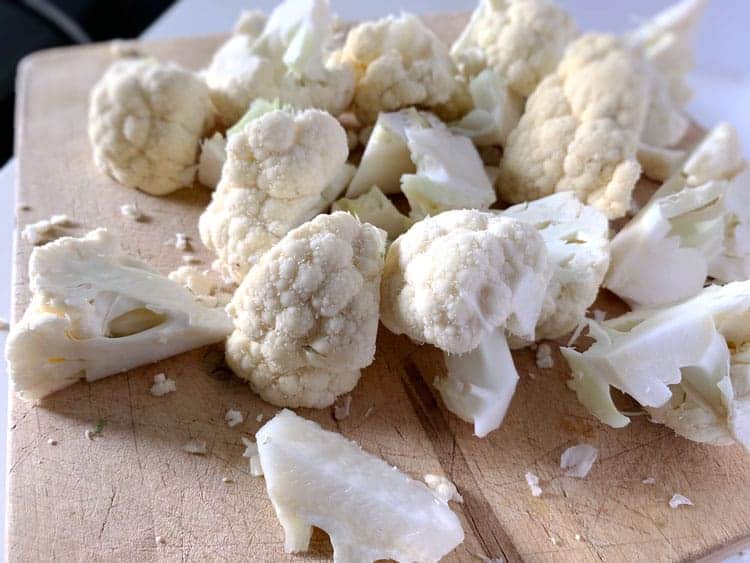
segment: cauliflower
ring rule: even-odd
[[[455,76],[456,70],[446,47],[437,36],[415,16],[403,13],[399,18],[391,16],[376,21],[363,23],[351,30],[341,51],[336,54],[342,62],[351,64],[355,69],[357,80],[353,103],[353,108],[358,118],[365,124],[374,122],[380,112],[390,112],[411,106],[431,108],[447,103],[453,96],[458,86]]]
[[[208,307],[225,307],[231,299],[234,289],[232,286],[228,286],[220,280],[218,274],[209,270],[201,271],[194,266],[182,266],[167,275],[169,279],[187,288],[195,297],[197,301]]]
[[[21,320],[13,325],[6,344],[7,366],[14,388],[23,399],[38,399],[70,385],[81,379],[93,381],[224,339],[231,331],[232,325],[224,310],[204,307],[184,288],[151,270],[147,265],[122,253],[116,239],[106,229],[98,229],[81,238],[65,237],[33,250],[29,264],[29,275],[32,300]]]
[[[570,45],[556,72],[544,79],[528,100],[525,113],[507,141],[497,185],[500,197],[515,204],[561,191],[574,191],[582,201],[600,210],[610,219],[621,217],[629,210],[633,188],[640,176],[640,167],[636,159],[636,153],[648,106],[649,81],[642,61],[614,36],[588,33]]]
[[[531,202],[520,204],[502,211],[502,215],[528,223],[536,227],[545,242],[550,260],[553,266],[553,274],[545,295],[541,312],[536,327],[536,339],[556,339],[572,331],[584,318],[589,307],[595,300],[609,264],[609,226],[606,217],[600,212],[579,202],[573,193],[563,192]]]
[[[372,225],[362,224],[349,213],[339,212],[320,216],[290,232],[265,254],[246,276],[227,309],[234,321],[235,330],[227,341],[226,356],[228,364],[236,374],[249,381],[254,391],[267,401],[278,406],[323,408],[332,404],[337,396],[352,391],[359,379],[361,370],[373,361],[378,323],[379,286],[383,264],[385,233]]]
[[[358,217],[360,221],[372,224],[386,231],[389,240],[394,240],[411,226],[413,221],[401,213],[376,185],[372,187],[369,191],[355,199],[343,198],[333,203],[332,211],[347,211]]]
[[[648,69],[651,85],[649,100],[649,105],[640,142],[657,147],[673,147],[684,137],[690,126],[690,121],[681,108],[671,97],[669,91],[669,85],[665,77],[656,69],[649,65]]]
[[[336,119],[323,111],[310,109],[295,113],[290,109],[270,111],[245,124],[242,129],[229,135],[227,146],[227,159],[222,170],[222,176],[211,202],[200,218],[199,229],[203,243],[217,255],[224,267],[238,283],[263,253],[277,242],[290,230],[324,210],[340,195],[330,188],[331,183],[342,192],[340,175],[352,169],[344,167],[348,152],[345,132]]]
[[[257,432],[257,447],[268,494],[285,534],[285,550],[289,553],[308,550],[313,525],[329,533],[334,552],[334,561],[366,562],[386,559],[400,561],[437,562],[463,541],[464,535],[460,522],[447,503],[436,498],[427,486],[410,478],[339,434],[323,430],[319,425],[284,409]]]
[[[580,402],[601,421],[615,427],[626,426],[630,421],[614,405],[609,390],[610,385],[629,395],[645,408],[653,421],[666,425],[685,438],[715,445],[738,443],[750,452],[750,331],[750,281],[706,287],[695,297],[671,307],[637,311],[600,324],[590,321],[589,332],[596,342],[585,352],[580,353],[568,347],[561,350],[572,370],[573,379],[570,383]]]
[[[611,247],[612,261],[604,285],[630,304],[632,308],[657,306],[685,299],[699,292],[709,274],[723,281],[747,278],[750,273],[750,249],[743,242],[750,217],[750,202],[746,201],[750,188],[747,174],[736,175],[743,165],[737,132],[729,124],[719,124],[702,142],[673,176],[657,190],[648,203],[613,239]]]
[[[539,296],[546,291],[552,272],[543,240],[534,227],[516,220],[477,210],[453,210],[419,221],[391,245],[386,257],[381,290],[381,322],[395,334],[405,334],[419,343],[430,343],[445,351],[449,377],[436,380],[436,384],[448,408],[463,419],[474,423],[476,435],[483,436],[499,426],[506,412],[518,378],[507,345],[505,332],[532,341],[542,306]]]
[[[221,171],[226,158],[226,139],[219,133],[215,133],[212,137],[203,141],[201,145],[201,149],[198,167],[198,179],[200,183],[209,188],[214,189],[219,183],[221,176]]]
[[[644,175],[653,180],[661,182],[665,181],[679,170],[680,166],[685,159],[686,151],[678,149],[673,149],[654,146],[641,143],[638,148],[637,157],[642,169]]]
[[[252,101],[257,98],[278,99],[299,108],[316,107],[338,115],[349,106],[354,91],[354,73],[349,66],[341,63],[326,51],[332,34],[333,19],[327,0],[287,0],[277,7],[262,27],[260,16],[242,17],[233,35],[218,49],[204,74],[214,104],[224,124],[228,126],[234,124],[245,112]]]
[[[161,63],[153,59],[131,58],[120,60],[112,64],[91,91],[88,118],[88,133],[93,149],[94,162],[99,169],[127,187],[137,188],[154,195],[166,195],[182,187],[192,185],[196,170],[196,161],[200,139],[213,125],[213,111],[207,88],[196,75],[172,63]]]
[[[514,94],[522,98],[530,96],[542,79],[554,71],[568,44],[576,38],[578,31],[576,24],[566,12],[547,0],[480,0],[478,7],[473,13],[468,24],[451,48],[451,54],[464,74],[471,76],[488,67],[494,70]]]

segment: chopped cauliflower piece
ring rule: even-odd
[[[673,147],[684,137],[690,127],[690,120],[679,105],[670,96],[668,80],[658,70],[649,65],[648,72],[650,83],[649,106],[640,139],[642,143],[658,147]]]
[[[194,266],[182,266],[168,275],[169,279],[185,287],[195,296],[196,300],[208,307],[223,307],[227,305],[231,299],[235,287],[226,284],[219,280],[217,275],[210,271],[201,271]]]
[[[88,131],[93,150],[94,160],[98,168],[124,186],[140,189],[153,195],[166,195],[182,187],[191,186],[197,169],[196,162],[200,139],[213,125],[213,110],[206,85],[194,74],[172,63],[162,63],[150,58],[131,58],[119,60],[112,64],[92,90],[90,98]]]
[[[227,157],[220,182],[209,205],[200,218],[199,229],[203,243],[217,255],[222,265],[238,284],[261,256],[290,230],[323,211],[338,197],[339,193],[328,194],[328,189],[341,176],[348,153],[345,132],[337,120],[325,112],[309,109],[296,113],[288,108],[265,113],[248,122],[238,131],[230,135],[227,144]],[[335,187],[342,190],[344,186],[339,182]]]
[[[570,348],[560,349],[572,369],[573,379],[568,384],[577,394],[579,400],[598,419],[613,427],[623,427],[630,422],[614,405],[609,389],[610,385],[629,395],[644,407],[654,422],[664,424],[686,438],[715,445],[738,443],[750,450],[750,337],[750,280],[721,286],[710,286],[691,299],[669,307],[639,310],[601,324],[589,321],[589,334],[596,341],[586,352],[580,353]]]
[[[568,44],[576,38],[578,30],[574,21],[563,9],[546,0],[480,0],[478,7],[473,13],[468,24],[451,48],[451,54],[464,74],[473,75],[487,66],[496,72],[515,94],[523,98],[530,96],[542,79],[554,71]]]
[[[655,484],[656,482],[655,478],[651,477],[647,477],[642,480],[642,484],[651,485]]]
[[[226,140],[221,134],[217,132],[210,138],[204,139],[201,144],[201,149],[198,166],[198,181],[203,185],[212,189],[216,188],[220,180],[223,165],[226,159]]]
[[[531,492],[532,496],[537,497],[541,496],[542,490],[539,484],[539,479],[537,475],[531,472],[525,472],[525,479],[529,488]]]
[[[463,497],[459,494],[455,484],[445,477],[432,474],[424,474],[424,480],[426,484],[437,498],[446,503],[452,501],[463,503]]]
[[[153,396],[160,397],[176,390],[176,383],[173,379],[167,378],[164,373],[159,373],[154,376],[154,384],[150,387],[150,392]]]
[[[235,331],[227,340],[226,355],[228,364],[237,375],[249,381],[254,391],[267,401],[277,406],[323,408],[331,405],[336,397],[352,390],[359,379],[361,370],[373,361],[378,323],[379,291],[386,234],[372,225],[362,224],[349,213],[337,212],[330,215],[321,215],[290,232],[263,256],[247,275],[227,308],[235,323]]]
[[[175,242],[174,244],[176,249],[182,251],[182,252],[189,251],[191,247],[189,237],[185,233],[177,232],[175,235]]]
[[[565,470],[565,475],[570,477],[583,478],[587,476],[598,456],[598,449],[588,444],[580,444],[566,449],[561,456],[560,467]]]
[[[229,409],[225,414],[225,420],[230,428],[238,425],[242,423],[244,419],[243,415],[239,410],[233,409]]]
[[[17,392],[23,399],[38,399],[70,385],[81,379],[93,381],[209,344],[223,340],[232,329],[231,321],[223,310],[205,308],[184,288],[151,270],[147,265],[122,253],[116,239],[107,230],[99,229],[81,238],[65,237],[34,250],[29,261],[29,275],[32,300],[21,320],[14,325],[7,339],[6,354],[9,375]]]
[[[411,479],[384,461],[364,451],[356,444],[335,433],[326,431],[314,422],[306,420],[285,409],[260,429],[256,435],[267,491],[284,531],[286,553],[300,552],[308,549],[313,525],[329,533],[334,552],[334,561],[372,561],[386,559],[401,561],[438,561],[463,541],[464,536],[460,522],[447,504],[436,499],[430,489],[422,483]]]
[[[693,502],[688,498],[680,494],[674,494],[669,501],[670,508],[674,509],[680,506],[686,505],[693,506]]]
[[[343,198],[333,203],[332,211],[346,211],[356,216],[364,223],[369,223],[385,231],[391,241],[407,230],[414,223],[411,219],[401,213],[395,206],[383,193],[376,184],[368,192],[353,199]]]
[[[120,206],[120,212],[123,216],[135,221],[139,221],[143,219],[143,215],[135,203],[123,204],[125,205]]]
[[[182,446],[182,450],[190,454],[197,455],[207,455],[207,445],[205,441],[196,439],[191,439],[186,443]]]
[[[543,369],[550,369],[554,367],[554,360],[552,356],[552,350],[549,344],[543,343],[538,345],[536,352],[536,356],[535,361],[538,368]]]
[[[682,168],[686,183],[691,186],[698,186],[712,180],[729,180],[736,176],[743,168],[745,164],[742,155],[742,148],[737,130],[730,123],[723,122],[714,127],[705,137],[688,158]]]
[[[379,20],[362,23],[351,30],[341,51],[337,54],[341,60],[354,66],[357,77],[353,108],[358,118],[365,124],[374,122],[380,112],[390,112],[412,106],[434,108],[449,101],[458,87],[455,67],[449,55],[447,46],[415,15],[403,14],[398,17],[390,16]]]
[[[638,148],[637,157],[645,176],[654,180],[662,182],[665,181],[677,172],[680,166],[685,159],[686,153],[684,150],[658,147],[641,143]]]
[[[45,219],[27,225],[23,228],[21,236],[34,246],[45,243],[55,238],[54,233],[54,228],[51,222]]]
[[[49,222],[54,227],[60,227],[71,226],[73,223],[72,219],[67,215],[63,214],[58,214],[51,216]]]
[[[244,457],[249,459],[249,467],[251,475],[255,477],[264,476],[263,469],[260,462],[259,451],[257,443],[243,437],[240,438],[245,446],[245,450],[242,455]]]
[[[350,413],[352,399],[351,395],[347,395],[343,397],[344,398],[339,397],[334,405],[334,416],[335,420],[339,421],[344,420],[349,417]]]
[[[527,101],[526,109],[518,125],[508,137],[496,187],[501,198],[513,203],[532,200],[560,191],[573,191],[580,200],[600,210],[610,219],[624,216],[630,208],[632,191],[641,174],[636,154],[648,107],[650,83],[642,61],[614,36],[601,34],[586,34],[569,46],[555,73],[546,77]]]

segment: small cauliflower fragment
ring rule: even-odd
[[[400,212],[395,206],[383,193],[376,184],[368,192],[354,199],[343,198],[335,202],[332,207],[332,211],[346,211],[356,216],[364,223],[369,223],[385,231],[391,241],[407,230],[414,223],[411,219]]]
[[[232,330],[231,321],[223,310],[205,308],[184,288],[151,270],[146,264],[122,253],[117,240],[107,230],[99,229],[81,238],[65,237],[34,250],[29,261],[29,275],[32,300],[21,320],[13,326],[6,343],[8,373],[16,390],[23,399],[38,399],[83,379],[93,381],[221,340]]]
[[[94,160],[98,168],[124,186],[140,189],[153,195],[166,195],[178,189],[192,184],[197,169],[196,162],[200,139],[213,125],[213,111],[206,86],[196,75],[172,63],[162,63],[150,58],[132,58],[120,60],[112,64],[92,90],[90,98],[88,132],[93,149]]]
[[[498,74],[515,94],[523,98],[530,96],[542,79],[554,71],[568,44],[576,38],[578,30],[574,21],[563,9],[546,0],[481,0],[468,24],[451,48],[451,54],[464,74],[473,75],[483,68],[489,67]]]
[[[655,478],[651,477],[646,477],[648,478],[644,478],[641,482],[642,484],[651,485],[655,484],[656,482]]]
[[[324,430],[314,422],[306,420],[285,409],[260,429],[256,435],[267,491],[285,533],[285,552],[290,553],[307,551],[314,525],[329,534],[336,561],[372,561],[386,559],[401,561],[436,562],[461,543],[465,537],[459,520],[446,503],[437,500],[427,486],[412,479],[338,434]]]
[[[135,203],[130,203],[128,204],[123,204],[120,208],[120,214],[134,221],[139,221],[143,219],[143,215]]]
[[[59,227],[72,226],[74,222],[72,220],[68,215],[62,214],[58,214],[51,216],[49,222],[54,227]]]
[[[177,232],[175,235],[175,241],[174,245],[176,249],[183,252],[191,250],[191,246],[189,238],[185,233]]]
[[[229,409],[225,414],[225,420],[230,428],[242,423],[244,419],[243,415],[239,410],[233,409]]]
[[[214,190],[220,181],[223,164],[226,159],[226,139],[218,132],[211,137],[203,140],[201,144],[201,150],[198,165],[198,181],[203,185]]]
[[[538,368],[543,369],[550,369],[554,367],[554,360],[552,356],[552,350],[549,344],[543,343],[538,345],[536,352],[536,356],[535,361]]]
[[[250,440],[243,436],[241,438],[246,450],[243,452],[242,456],[249,459],[249,468],[250,472],[253,477],[259,477],[264,475],[262,466],[260,462],[259,451],[257,443]]]
[[[693,502],[688,498],[680,494],[674,494],[669,501],[670,508],[674,509],[680,506],[686,505],[693,506]]]
[[[208,270],[202,271],[193,266],[187,265],[180,267],[174,271],[169,273],[168,278],[186,288],[195,296],[196,300],[208,307],[223,307],[227,305],[231,299],[234,289],[234,285],[229,285],[220,280],[216,274]]]
[[[191,439],[186,443],[182,446],[182,450],[190,454],[195,455],[206,455],[208,450],[207,449],[207,445],[205,441],[197,439]]]
[[[411,106],[434,108],[449,101],[457,89],[456,70],[447,48],[437,36],[414,15],[404,13],[398,17],[391,16],[375,21],[366,22],[355,27],[348,33],[346,41],[338,56],[340,60],[353,66],[357,77],[352,109],[363,124],[373,123],[381,112],[390,112]]]
[[[537,475],[531,472],[525,472],[525,479],[529,488],[533,497],[538,497],[542,495],[542,490],[539,484],[539,479]]]
[[[561,456],[560,467],[565,470],[565,475],[570,477],[581,478],[585,478],[598,457],[598,449],[588,444],[580,444],[566,449]]]
[[[176,382],[169,378],[168,379],[164,373],[159,373],[154,376],[154,382],[150,389],[151,395],[158,397],[160,397],[176,390]]]
[[[352,390],[359,379],[361,370],[373,361],[378,323],[379,291],[386,234],[372,225],[362,224],[349,213],[337,212],[330,215],[321,215],[290,232],[263,256],[247,275],[227,308],[235,323],[235,330],[226,343],[226,361],[236,374],[249,382],[254,391],[267,401],[277,406],[323,408],[331,405],[336,397]]]
[[[424,474],[424,480],[426,484],[437,498],[446,503],[450,501],[454,501],[459,503],[463,503],[463,497],[459,494],[455,484],[445,477],[432,474]]]
[[[22,238],[35,246],[41,244],[45,243],[55,238],[54,233],[54,228],[50,221],[45,219],[26,225],[23,229],[21,233]]]
[[[508,137],[496,187],[501,198],[513,203],[532,200],[561,191],[573,191],[580,200],[600,210],[610,219],[624,216],[630,208],[632,191],[641,174],[636,154],[648,107],[650,86],[643,62],[616,37],[603,34],[588,34],[582,36],[569,46],[555,73],[546,77],[527,101],[526,109],[518,125]]]
[[[343,400],[340,396],[334,405],[334,416],[335,420],[339,421],[344,420],[350,416],[350,412],[352,399],[351,395],[347,395],[343,397]]]

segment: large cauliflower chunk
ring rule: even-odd
[[[463,72],[472,75],[477,74],[480,69],[488,67],[493,69],[504,81],[512,92],[521,97],[528,97],[544,77],[554,71],[568,44],[574,40],[578,34],[577,26],[571,17],[562,9],[547,0],[480,0],[479,5],[472,15],[469,23],[451,49],[451,54]]]
[[[588,33],[571,44],[555,73],[545,78],[527,101],[526,110],[516,128],[510,135],[506,144],[497,186],[500,197],[514,203],[536,199],[555,192],[572,191],[584,202],[600,210],[610,219],[621,217],[630,209],[632,191],[640,175],[636,154],[649,102],[650,83],[642,61],[614,36]]]
[[[340,193],[328,195],[326,191],[342,171],[348,154],[346,135],[338,121],[323,111],[310,109],[297,113],[290,109],[270,111],[244,124],[239,130],[229,135],[221,178],[210,204],[199,219],[199,230],[203,243],[215,253],[227,272],[239,283],[250,268],[262,254],[277,242],[290,230],[324,210]]]
[[[138,188],[153,195],[164,195],[192,184],[197,168],[196,162],[201,138],[213,124],[213,111],[207,87],[196,75],[172,63],[161,63],[152,59],[123,59],[112,64],[94,87],[90,96],[88,130],[96,166],[119,183],[128,187]]]
[[[287,0],[276,8],[266,22],[258,13],[243,14],[232,36],[218,49],[204,75],[214,103],[224,124],[228,126],[233,124],[245,113],[252,101],[258,98],[277,99],[299,108],[315,107],[337,114],[346,109],[350,103],[354,88],[354,74],[349,66],[341,63],[327,51],[333,32],[333,17],[327,0]]]
[[[93,381],[224,339],[231,332],[232,324],[224,310],[206,306],[187,289],[153,271],[145,264],[122,253],[117,240],[107,230],[99,229],[81,238],[65,237],[33,250],[29,265],[29,276],[32,300],[21,320],[13,326],[6,345],[8,372],[15,389],[23,399],[38,399],[83,379]]]
[[[374,357],[378,323],[379,291],[385,244],[385,233],[369,224],[362,224],[349,213],[338,212],[331,215],[322,215],[290,232],[260,259],[244,279],[227,309],[234,320],[235,330],[227,342],[226,353],[227,362],[236,374],[249,381],[253,389],[264,399],[277,406],[322,408],[331,405],[337,396],[352,390],[358,381],[361,369],[369,365]]]
[[[408,14],[403,14],[397,18],[392,16],[372,22],[363,23],[350,31],[344,46],[338,55],[342,61],[353,65],[358,76],[354,98],[354,109],[358,117],[365,123],[374,123],[380,111],[387,112],[411,106],[430,108],[447,103],[455,93],[458,86],[455,76],[456,70],[446,47],[438,37],[415,16]]]

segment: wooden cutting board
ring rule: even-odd
[[[601,425],[580,406],[565,385],[569,373],[555,347],[555,368],[540,370],[530,350],[514,354],[521,380],[504,426],[483,440],[472,436],[472,428],[443,409],[429,383],[445,370],[440,353],[429,346],[420,347],[381,328],[376,359],[352,394],[351,416],[337,423],[330,410],[299,410],[302,415],[342,433],[419,480],[426,473],[445,474],[457,484],[465,503],[456,506],[467,540],[446,559],[453,561],[476,561],[480,557],[535,561],[674,561],[698,557],[746,537],[750,531],[750,460],[738,447],[718,448],[691,443],[637,416],[628,428],[616,430]],[[36,404],[10,398],[7,550],[11,561],[213,561],[327,560],[332,554],[326,534],[317,531],[307,556],[283,554],[283,535],[265,491],[263,478],[251,478],[239,436],[251,436],[261,425],[256,416],[271,417],[278,410],[263,402],[224,368],[221,345],[195,351],[92,384],[80,383]],[[62,231],[76,236],[103,225],[121,236],[124,248],[166,274],[180,264],[181,254],[172,245],[176,231],[192,235],[197,255],[208,265],[212,259],[197,238],[197,218],[210,199],[210,192],[197,186],[160,199],[118,185],[94,169],[86,134],[87,93],[112,59],[107,45],[48,50],[28,57],[19,68],[16,152],[18,158],[17,201],[32,208],[17,212],[19,227],[60,212],[70,215],[77,224]],[[205,66],[221,36],[143,43],[145,52],[197,69]],[[560,453],[581,441],[599,447],[600,457],[584,481],[561,476]],[[28,302],[27,263],[32,247],[15,233],[14,318],[19,319]],[[425,18],[446,41],[452,40],[466,21],[465,14]],[[177,391],[158,399],[148,393],[155,374],[162,372],[177,381]],[[121,216],[119,206],[133,201],[149,218],[136,223]],[[191,437],[207,441],[208,455],[195,457],[180,449]],[[540,476],[543,496],[532,497],[523,477],[528,470]],[[246,422],[230,430],[223,418],[229,407],[241,410]],[[667,501],[676,492],[690,497],[696,506],[670,509]],[[612,313],[624,310],[615,299],[604,296],[596,306]],[[84,434],[101,419],[107,420],[101,434],[89,441]],[[649,476],[656,484],[641,484]]]

